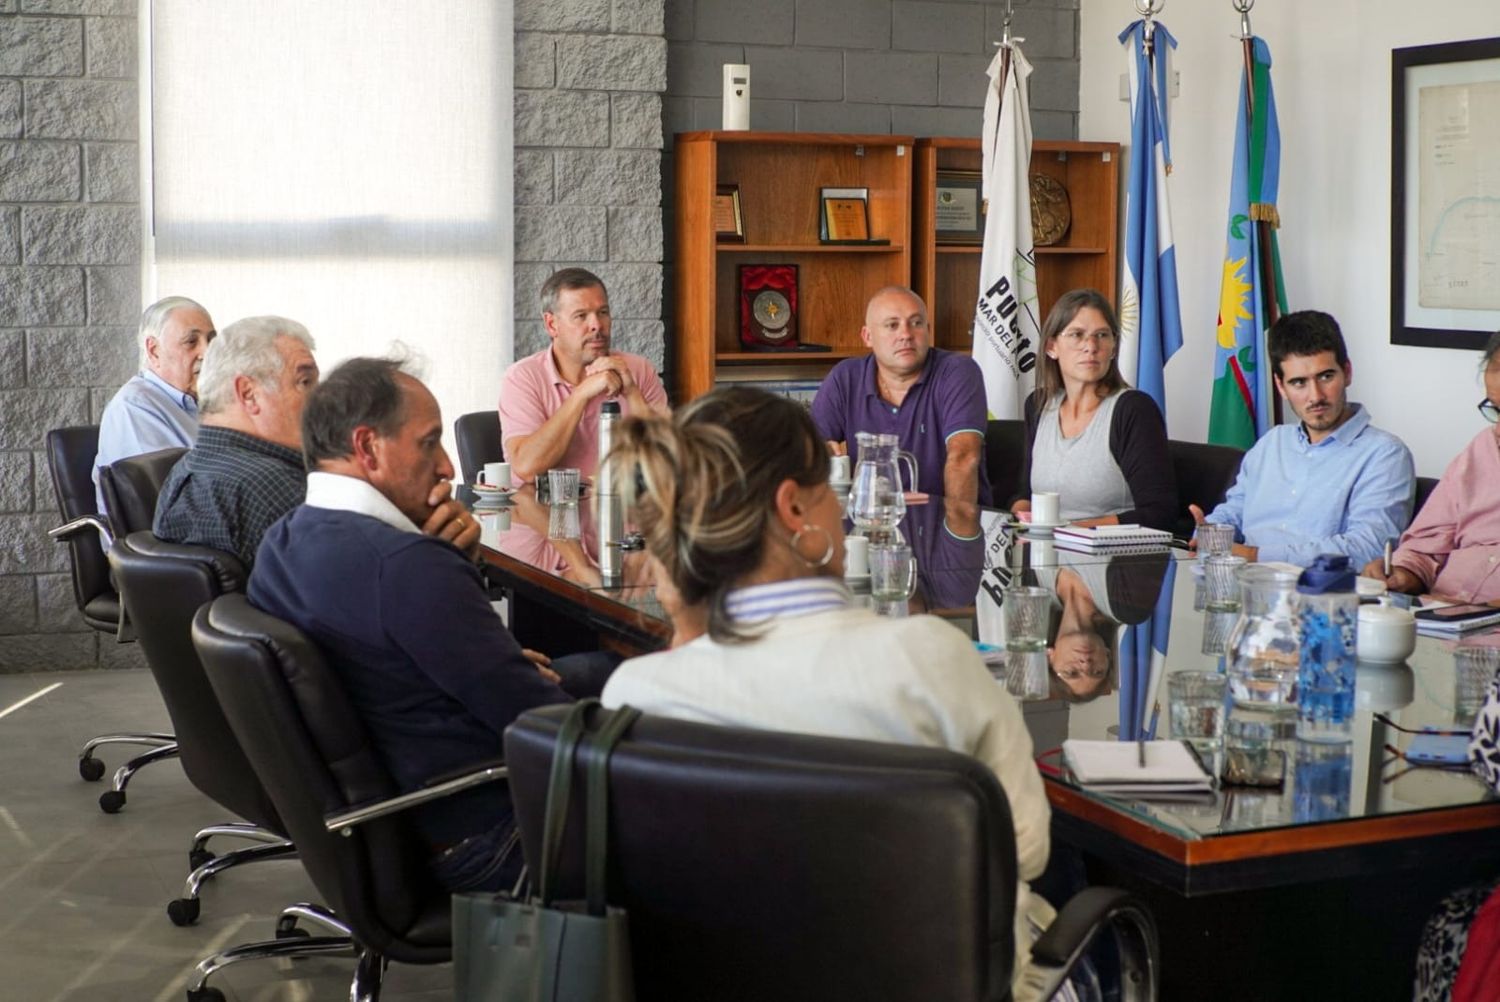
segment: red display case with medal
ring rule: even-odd
[[[739,287],[740,340],[745,349],[763,351],[794,351],[800,349],[798,330],[798,266],[794,264],[742,264],[738,268]]]

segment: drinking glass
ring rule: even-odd
[[[869,546],[869,559],[872,595],[877,602],[895,602],[906,601],[914,594],[917,581],[916,566],[910,545],[900,544],[882,544]]]
[[[1200,558],[1230,554],[1234,540],[1234,526],[1228,524],[1204,522],[1198,525],[1196,530],[1197,550]]]
[[[580,523],[578,504],[563,504],[557,503],[550,506],[548,534],[549,538],[571,540],[580,538]]]
[[[1218,751],[1223,739],[1226,710],[1227,676],[1213,671],[1176,671],[1167,675],[1171,729],[1174,738],[1185,740],[1208,759]]]
[[[1485,646],[1465,646],[1454,649],[1456,698],[1455,703],[1455,722],[1466,727],[1471,724],[1486,700],[1492,683],[1500,666],[1500,648]]]
[[[1006,651],[1026,654],[1045,651],[1052,595],[1048,589],[1034,586],[1010,588],[1003,593],[1002,608],[1006,633]]]
[[[1238,612],[1241,607],[1240,585],[1238,572],[1246,563],[1244,558],[1226,554],[1218,554],[1204,558],[1205,609],[1210,612]]]
[[[576,505],[579,498],[580,470],[576,468],[560,468],[548,470],[548,475],[550,503],[557,505]]]

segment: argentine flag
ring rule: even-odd
[[[1127,381],[1152,397],[1166,418],[1164,365],[1183,342],[1167,178],[1171,164],[1168,125],[1169,54],[1178,44],[1162,24],[1136,20],[1118,36],[1127,53],[1130,83],[1132,128],[1125,236],[1125,265],[1119,307],[1122,338],[1119,350],[1120,368]]]

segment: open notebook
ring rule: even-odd
[[[1089,790],[1112,795],[1144,798],[1197,796],[1213,793],[1213,779],[1194,752],[1183,741],[1161,740],[1143,742],[1146,766],[1140,766],[1141,749],[1136,742],[1068,740],[1063,743],[1064,758],[1077,780]]]

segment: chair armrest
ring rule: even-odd
[[[92,529],[98,533],[101,539],[102,548],[107,552],[113,545],[112,531],[108,522],[101,516],[94,514],[81,516],[48,530],[48,534],[54,541],[64,542],[81,532]]]
[[[1119,949],[1121,994],[1122,1002],[1154,1001],[1157,994],[1157,931],[1151,915],[1140,902],[1123,890],[1107,887],[1090,887],[1071,898],[1051,924],[1032,946],[1032,965],[1046,976],[1046,991],[1041,997],[1050,998],[1077,963],[1098,933],[1107,924],[1113,928]]]
[[[363,805],[338,814],[325,816],[325,827],[328,832],[351,836],[355,827],[366,822],[426,804],[478,786],[508,779],[508,769],[502,765],[492,764],[448,778],[437,779],[421,789],[376,802]]]

